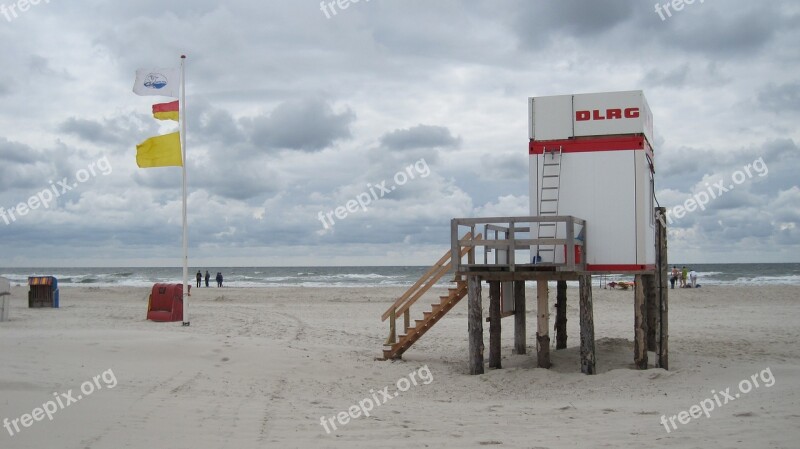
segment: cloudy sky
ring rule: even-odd
[[[676,262],[800,262],[800,135],[797,125],[800,114],[800,4],[794,1],[698,1],[668,15],[655,12],[654,1],[374,0],[321,8],[319,0],[251,0],[43,1],[22,11],[10,0],[0,0],[0,63],[5,77],[0,89],[0,206],[18,215],[0,219],[0,264],[7,266],[155,266],[180,264],[181,204],[180,168],[137,169],[134,145],[149,137],[171,131],[176,125],[153,120],[149,108],[159,97],[138,97],[131,92],[136,68],[178,67],[180,54],[187,54],[187,81],[190,256],[193,265],[422,265],[434,262],[448,246],[450,217],[528,215],[527,96],[643,89],[653,111],[656,129],[657,198],[664,207],[677,206],[719,180],[727,180],[761,157],[769,173],[752,171],[735,189],[671,224],[670,259]],[[396,173],[405,171],[409,180],[367,207],[325,226],[320,217],[364,193],[381,195],[381,182],[394,186]],[[60,192],[51,205],[21,212],[16,207],[48,188]],[[64,177],[71,189],[62,193]]]

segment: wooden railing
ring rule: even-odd
[[[404,332],[408,330],[410,326],[410,308],[432,287],[445,275],[453,268],[453,258],[455,255],[455,263],[460,264],[462,258],[469,253],[468,261],[474,262],[474,248],[470,246],[458,250],[454,252],[449,251],[441,258],[411,287],[400,297],[391,306],[381,317],[382,321],[390,320],[390,334],[387,340],[387,344],[395,343],[397,338],[396,325],[396,320],[399,315],[403,314],[404,324]],[[472,232],[468,232],[464,237],[472,242],[480,241],[483,237],[479,234],[473,237]]]
[[[451,247],[452,257],[456,260],[455,273],[464,274],[475,269],[500,269],[513,272],[521,268],[530,269],[550,267],[560,271],[584,271],[587,258],[585,237],[579,239],[575,227],[582,226],[581,235],[586,236],[586,221],[572,216],[530,216],[524,217],[459,218],[451,220]],[[565,251],[564,262],[560,263],[536,261],[533,247],[540,246],[556,247]],[[564,238],[539,238],[532,229],[535,223],[555,223],[559,226],[564,222],[565,234]],[[483,263],[476,263],[473,259],[464,264],[458,255],[464,247],[469,248],[483,247]],[[485,238],[480,240],[471,238],[477,228],[483,226]],[[581,247],[580,261],[576,260],[575,247]],[[525,260],[518,262],[517,250],[523,252]],[[470,231],[462,237],[458,237],[464,227]],[[494,250],[494,260],[490,261],[489,254]]]

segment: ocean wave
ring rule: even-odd
[[[322,275],[319,276],[320,279],[348,279],[357,280],[361,279],[368,280],[391,279],[397,279],[404,278],[407,276],[399,275],[382,275],[374,273],[362,274],[356,274],[342,273],[344,274]]]
[[[84,278],[77,283],[82,284],[93,284],[101,282],[99,279],[93,278]],[[62,280],[62,284],[64,283]]]
[[[226,286],[239,288],[276,287],[410,287],[429,267],[345,267],[271,268],[249,267],[245,268],[222,268]],[[181,283],[181,268],[124,268],[17,268],[6,268],[4,276],[15,285],[26,285],[30,276],[56,276],[60,286],[124,287],[151,288],[154,283]],[[800,285],[800,264],[785,264],[780,266],[764,264],[742,265],[696,266],[701,285]],[[437,282],[436,287],[449,287],[450,275]],[[189,279],[191,285],[196,284],[192,269]],[[597,286],[601,281],[596,277],[593,282]]]
[[[800,275],[788,275],[784,276],[768,276],[740,277],[734,281],[735,284],[754,285],[795,285],[800,284]]]

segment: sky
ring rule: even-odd
[[[657,11],[654,1],[391,0],[331,1],[294,0],[170,1],[142,0],[134,2],[41,0],[34,5],[0,0],[0,61],[5,79],[0,85],[0,203],[0,265],[10,267],[69,266],[179,266],[181,262],[181,168],[137,168],[136,143],[177,129],[174,122],[159,122],[150,115],[151,105],[169,98],[135,96],[132,91],[135,69],[178,67],[183,53],[186,57],[189,254],[191,266],[431,265],[448,249],[451,217],[528,216],[528,97],[642,89],[654,114],[657,200],[671,209],[722,182],[736,187],[669,224],[669,259],[677,263],[800,262],[800,134],[797,125],[800,114],[800,2],[696,1]],[[343,219],[334,211],[349,204]],[[367,210],[352,205],[359,198]]]

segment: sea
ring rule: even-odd
[[[412,285],[431,267],[425,266],[355,266],[351,267],[191,267],[188,280],[194,285],[196,270],[209,271],[211,275],[210,286],[215,286],[215,274],[221,272],[224,278],[224,286],[245,288],[260,287],[407,287]],[[0,275],[10,280],[12,284],[25,285],[29,276],[55,276],[60,286],[83,286],[110,287],[119,286],[148,287],[157,282],[173,283],[182,281],[182,269],[173,267],[131,267],[97,268],[0,268]],[[679,268],[685,265],[695,270],[699,277],[698,283],[704,285],[800,285],[800,263],[750,264],[677,264]],[[445,275],[440,282],[439,286],[447,286],[451,278]],[[632,280],[632,276],[610,276],[614,280]]]

